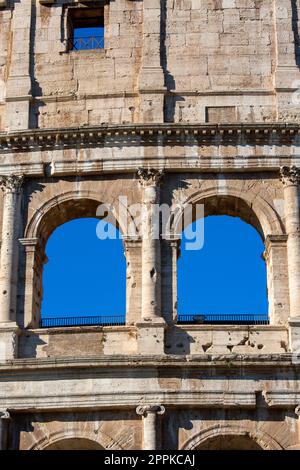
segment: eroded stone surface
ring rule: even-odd
[[[299,180],[299,100],[298,1],[282,0],[117,0],[104,2],[105,49],[69,52],[66,47],[68,2],[51,0],[11,2],[0,1],[0,173],[4,190],[0,195],[1,252],[0,281],[0,448],[21,449],[209,449],[299,449],[300,355],[299,267],[300,263]],[[166,238],[149,242],[144,233],[153,231],[153,203],[205,205],[205,215],[225,214],[239,217],[256,228],[265,242],[270,325],[248,326],[177,325],[177,258],[181,250],[175,224]],[[78,217],[94,217],[99,203],[111,204],[111,216],[121,228],[126,259],[126,326],[39,329],[43,288],[46,241],[58,225]],[[143,203],[147,210],[141,227],[135,218],[124,214],[117,200],[121,195],[130,204]],[[13,181],[21,182],[12,192]]]

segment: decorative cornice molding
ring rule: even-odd
[[[0,152],[15,151],[31,151],[70,148],[80,145],[82,147],[116,144],[121,141],[123,145],[137,145],[156,144],[158,139],[165,139],[166,143],[170,141],[183,145],[185,140],[192,137],[200,142],[229,142],[244,139],[243,143],[248,142],[258,143],[265,142],[275,145],[280,142],[291,142],[300,135],[300,124],[288,124],[287,123],[227,124],[172,124],[168,123],[160,124],[115,125],[67,128],[33,129],[3,133],[0,134]]]
[[[295,186],[299,184],[300,182],[300,168],[297,167],[293,165],[294,166],[285,166],[281,167],[280,172],[280,178],[284,186]]]
[[[211,369],[212,367],[220,369],[228,369],[228,364],[232,369],[251,368],[255,370],[267,370],[280,367],[290,368],[294,368],[294,356],[291,352],[281,354],[231,354],[209,355],[177,356],[175,355],[171,357],[162,355],[136,356],[117,356],[93,357],[85,358],[81,357],[59,358],[40,358],[18,359],[11,360],[7,363],[0,363],[0,372],[6,371],[10,373],[14,376],[18,373],[29,375],[36,372],[40,374],[43,369],[48,374],[57,374],[57,369],[69,371],[80,368],[86,370],[87,364],[90,369],[103,369],[109,370],[113,375],[113,369],[123,370],[135,368],[135,369],[146,368],[155,369],[160,366],[178,369],[182,367],[186,370],[200,367]],[[120,331],[123,328],[127,331],[128,327],[119,327]],[[266,329],[273,328],[266,325]]]
[[[164,175],[164,171],[163,170],[159,170],[152,168],[138,168],[137,173],[141,186],[146,187],[154,186],[158,186],[161,182]]]
[[[3,192],[6,193],[20,193],[24,182],[24,175],[10,175],[6,176],[0,176],[0,186]]]
[[[254,391],[246,392],[229,392],[210,390],[195,391],[191,390],[165,390],[161,392],[156,391],[150,392],[133,392],[129,390],[117,392],[112,391],[107,393],[91,391],[91,393],[84,392],[75,394],[58,393],[54,386],[50,393],[49,386],[46,394],[40,395],[37,389],[33,388],[30,394],[12,396],[0,397],[0,403],[3,407],[6,407],[13,411],[27,410],[33,408],[37,411],[58,409],[65,410],[75,407],[79,409],[110,409],[112,406],[126,409],[130,408],[135,409],[137,414],[141,416],[145,416],[149,413],[163,414],[166,407],[180,406],[184,405],[196,408],[217,408],[234,409],[238,408],[249,409],[254,409],[256,406],[256,396]],[[156,401],[159,403],[163,402],[165,406],[152,404]],[[40,376],[39,381],[44,380]],[[142,404],[137,406],[137,402]]]
[[[290,408],[297,407],[296,410],[299,409],[300,397],[300,391],[288,389],[280,390],[263,391],[263,395],[268,406],[274,408]]]

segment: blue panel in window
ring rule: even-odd
[[[73,39],[72,50],[87,50],[100,49],[104,49],[104,27],[90,27],[86,28],[74,28],[73,33]]]

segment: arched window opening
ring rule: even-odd
[[[213,215],[205,218],[199,226],[199,220],[193,223],[184,231],[181,243],[181,255],[178,261],[178,323],[237,324],[268,324],[268,304],[266,266],[262,254],[264,250],[264,244],[257,230],[247,223],[236,217],[222,215],[218,216]],[[201,230],[204,226],[204,243],[201,249],[193,249],[191,242],[191,233]]]
[[[261,446],[254,440],[250,437],[246,435],[239,435],[241,436],[233,435],[221,435],[208,439],[202,444],[197,447],[197,450],[258,450],[263,450]]]
[[[56,326],[93,325],[113,325],[125,323],[126,300],[126,263],[122,241],[119,230],[110,224],[95,218],[83,218],[64,223],[53,232],[46,245],[46,253],[48,261],[45,265],[43,275],[43,296],[41,318],[41,326],[45,327]],[[101,232],[109,230],[109,236],[105,239],[99,239],[99,227],[103,227]]]
[[[44,448],[44,450],[99,450],[104,450],[102,446],[96,442],[89,439],[79,438],[68,438],[64,439],[58,440]]]

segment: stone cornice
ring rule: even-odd
[[[293,143],[294,139],[300,136],[300,124],[276,123],[238,124],[168,124],[149,124],[121,125],[94,127],[68,128],[39,129],[2,133],[0,135],[0,152],[15,151],[29,151],[59,149],[65,148],[110,145],[116,145],[121,142],[124,146],[141,145],[156,145],[166,143],[171,140],[173,144],[184,145],[192,139],[196,142],[218,143],[222,142],[259,143],[267,143],[274,145],[284,142]]]
[[[300,391],[294,390],[289,390],[283,389],[285,390],[279,390],[263,391],[263,395],[268,406],[272,408],[285,408],[285,407],[289,408],[298,406],[300,402]]]
[[[75,409],[110,409],[114,407],[126,409],[138,407],[138,411],[142,413],[153,408],[153,403],[160,402],[165,404],[162,406],[156,406],[158,413],[164,412],[164,406],[188,406],[200,408],[237,408],[254,409],[256,405],[256,397],[255,392],[234,391],[196,390],[165,390],[160,392],[156,390],[155,392],[139,392],[123,391],[119,393],[114,391],[97,393],[93,392],[89,393],[64,393],[64,391],[51,394],[35,395],[34,393],[0,398],[0,406],[6,407],[11,411],[24,411],[28,410],[43,411]]]
[[[27,359],[18,359],[10,360],[0,363],[0,373],[6,371],[6,376],[10,372],[14,375],[17,371],[23,373],[45,370],[65,369],[71,371],[72,369],[85,368],[88,366],[89,370],[94,369],[104,369],[108,370],[117,369],[126,370],[126,368],[148,368],[155,369],[161,367],[178,368],[182,367],[186,369],[201,368],[225,368],[229,371],[244,368],[250,368],[264,370],[268,371],[272,367],[276,368],[281,367],[295,367],[294,355],[288,353],[280,354],[240,355],[236,354],[222,355],[164,356],[157,355],[147,356],[113,356],[77,358],[49,358]]]

